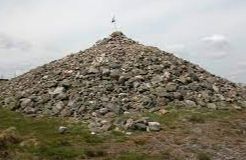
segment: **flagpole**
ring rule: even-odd
[[[116,32],[117,30],[117,26],[115,21],[114,23],[114,28]]]

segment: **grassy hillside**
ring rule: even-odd
[[[129,160],[148,160],[150,159],[155,160],[172,159],[170,160],[196,159],[200,160],[219,159],[227,159],[234,158],[238,160],[246,158],[246,111],[233,111],[183,110],[169,109],[169,113],[162,115],[151,113],[144,115],[158,121],[162,124],[162,132],[141,132],[133,131],[131,135],[115,131],[98,135],[91,135],[84,123],[69,119],[41,117],[38,118],[26,117],[18,113],[12,112],[5,109],[0,109],[0,159],[9,160],[15,159],[18,160],[54,160],[73,159],[77,160],[82,159]],[[63,134],[58,132],[58,126],[64,126],[68,127],[68,132]]]

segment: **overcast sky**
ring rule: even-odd
[[[114,13],[118,22],[118,28],[128,36],[144,44],[156,46],[163,50],[173,52],[177,56],[184,58],[205,68],[211,72],[235,82],[246,82],[246,1],[240,0],[154,0],[44,0],[0,0],[0,75],[4,75],[4,77],[9,77],[20,74],[32,68],[43,64],[71,53],[88,48],[98,40],[109,35],[113,31],[113,27],[110,22]]]

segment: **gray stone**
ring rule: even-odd
[[[215,85],[212,86],[212,87],[215,92],[218,93],[219,92],[219,88]]]
[[[246,108],[246,101],[240,101],[238,102],[241,107]]]
[[[196,105],[197,104],[193,101],[189,100],[185,100],[186,105],[189,107],[195,107]]]
[[[168,93],[167,93],[165,88],[160,86],[161,87],[157,87],[155,90],[155,94],[159,97],[163,97],[167,96]]]
[[[242,110],[242,107],[238,105],[234,104],[232,105],[234,109],[238,110]]]
[[[119,69],[114,69],[110,71],[110,77],[114,79],[117,79],[118,80],[121,75],[121,73]]]
[[[20,100],[21,102],[21,108],[32,107],[34,106],[34,104],[31,99],[27,98],[24,98]]]
[[[163,81],[163,76],[157,75],[155,76],[151,79],[151,83],[153,84],[157,84]]]
[[[102,69],[102,73],[104,76],[108,76],[110,74],[110,70],[108,68],[104,68]]]
[[[173,95],[174,99],[181,100],[183,100],[183,95],[179,92],[174,92]]]
[[[90,74],[94,74],[99,73],[99,70],[93,67],[90,67],[88,70],[89,75]]]
[[[141,75],[138,75],[134,77],[134,81],[143,81],[144,79],[145,78]]]
[[[121,106],[117,105],[119,104],[108,103],[106,107],[111,111],[118,115],[121,114],[123,114],[124,111]]]
[[[170,79],[171,75],[171,73],[166,71],[165,73],[164,71],[164,77],[166,80]]]
[[[207,106],[207,108],[212,109],[217,109],[217,108],[216,104],[212,103],[208,103]]]
[[[6,98],[5,98],[3,103],[4,105],[3,106],[8,108],[12,110],[14,110],[18,108],[19,106],[18,105],[18,101],[13,97],[8,97]]]
[[[68,97],[66,93],[62,92],[59,94],[58,94],[56,98],[60,100],[68,100]]]
[[[119,62],[117,63],[116,61],[114,64],[114,62],[110,64],[110,68],[114,69],[118,69],[122,67],[121,66]]]
[[[100,128],[101,131],[104,132],[111,130],[113,126],[112,123],[106,120],[102,120],[104,121],[101,121],[102,126]]]
[[[101,132],[101,129],[100,129],[102,126],[103,125],[97,122],[90,122],[88,126],[89,130],[92,132],[98,133]]]
[[[128,119],[127,119],[125,124],[124,127],[125,130],[134,129],[134,120],[130,118]]]
[[[153,108],[149,109],[149,112],[153,113],[151,112],[156,112],[160,110],[160,108],[158,107]]]
[[[178,80],[182,83],[185,84],[191,83],[192,82],[191,78],[183,75],[181,76],[180,76]]]
[[[177,85],[175,83],[171,83],[171,82],[166,85],[166,90],[170,92],[176,91],[177,89]]]
[[[71,82],[68,80],[66,79],[61,82],[60,83],[61,86],[68,89],[70,86],[71,88]]]
[[[153,100],[153,98],[146,96],[144,96],[141,101],[143,106],[148,109],[149,109],[156,106],[156,102]]]
[[[64,108],[60,113],[61,116],[63,117],[67,117],[72,115],[72,111],[68,109]]]
[[[191,72],[190,74],[189,72],[189,77],[190,77],[192,81],[199,81],[199,77],[197,76],[198,75],[193,72]]]
[[[137,89],[137,87],[138,89],[141,84],[140,82],[136,81],[134,81],[133,84],[133,88]]]
[[[65,106],[65,104],[61,101],[60,101],[57,103],[56,104],[53,108],[54,112],[56,113],[62,110]]]
[[[148,129],[151,131],[160,131],[161,127],[160,128],[160,123],[158,122],[148,122]]]
[[[134,125],[134,129],[144,131],[146,131],[147,127],[147,125],[143,123],[135,123]]]
[[[23,110],[24,113],[29,114],[36,114],[37,110],[37,109],[30,107],[25,107]]]
[[[137,88],[138,92],[142,93],[150,90],[150,85],[145,83],[141,84],[139,84],[141,85]]]
[[[108,113],[109,110],[106,108],[101,108],[97,111],[102,115],[106,115],[104,114]]]
[[[61,134],[63,134],[67,132],[68,130],[68,128],[64,126],[60,126],[58,129],[58,132]]]
[[[119,78],[119,83],[123,84],[130,78],[124,75],[121,75]]]
[[[65,91],[65,88],[63,87],[58,87],[52,92],[53,91],[49,92],[49,93],[53,95],[57,95]]]

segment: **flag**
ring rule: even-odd
[[[117,22],[116,21],[115,17],[113,17],[111,22],[113,23]]]

